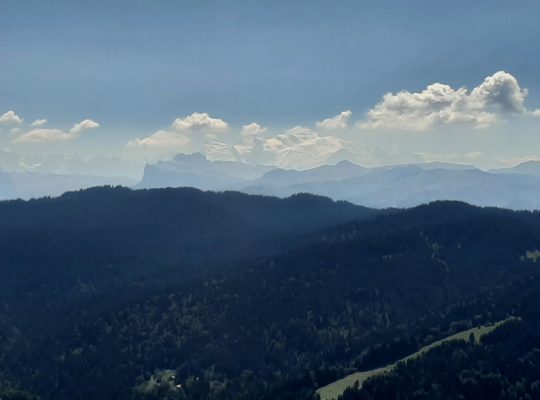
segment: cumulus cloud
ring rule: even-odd
[[[68,132],[66,132],[60,129],[44,128],[36,128],[29,131],[16,138],[13,142],[16,143],[32,143],[51,142],[68,141],[77,138],[83,131],[99,127],[98,123],[89,119],[87,119],[75,124]]]
[[[169,149],[180,150],[191,143],[188,137],[184,135],[180,135],[175,132],[164,130],[160,130],[149,136],[144,138],[137,138],[128,142],[127,146],[133,148],[142,148],[140,147]]]
[[[251,138],[259,136],[265,133],[267,129],[255,122],[243,126],[241,132],[241,136],[244,137]]]
[[[327,130],[333,130],[346,129],[348,126],[348,122],[352,115],[352,113],[350,110],[346,110],[335,116],[334,117],[325,119],[316,123],[317,128]]]
[[[255,139],[261,136],[267,132],[267,128],[263,127],[259,124],[255,122],[248,124],[243,126],[241,132],[242,143],[245,145],[252,145]]]
[[[478,102],[481,106],[495,106],[498,111],[509,113],[523,113],[527,110],[524,105],[524,101],[528,93],[527,89],[522,89],[519,84],[516,78],[510,74],[503,71],[499,71],[493,75],[485,78],[484,82],[472,91],[470,97]]]
[[[486,78],[481,84],[470,91],[465,88],[454,89],[449,85],[438,83],[431,84],[421,92],[413,92],[403,91],[395,94],[387,93],[380,102],[367,113],[366,120],[359,123],[359,127],[369,129],[426,130],[436,126],[464,123],[480,128],[488,127],[499,121],[502,116],[510,114],[521,114],[526,112],[524,101],[527,95],[527,90],[521,88],[515,77],[505,71],[500,71]]]
[[[33,129],[25,133],[14,140],[14,143],[30,143],[49,142],[64,141],[72,139],[72,135],[59,129],[52,129],[36,128],[38,129]]]
[[[187,153],[201,150],[211,160],[240,160],[245,162],[273,165],[285,168],[310,168],[327,163],[336,162],[345,158],[362,163],[381,164],[386,159],[405,161],[421,159],[421,155],[382,152],[364,148],[360,143],[339,137],[338,132],[347,128],[351,125],[352,111],[346,110],[333,117],[316,122],[316,130],[301,126],[296,126],[279,134],[269,133],[266,128],[255,122],[244,125],[239,133],[231,134],[228,123],[221,119],[212,117],[207,113],[195,113],[174,120],[170,127],[156,132],[146,137],[137,138],[128,142],[127,147],[141,150],[143,155],[153,154],[162,156],[182,152]],[[364,129],[386,129],[420,131],[451,124],[467,124],[476,128],[488,127],[500,121],[506,116],[519,114],[540,116],[540,110],[528,111],[525,106],[527,92],[511,74],[501,71],[490,76],[471,90],[464,87],[456,89],[441,83],[435,83],[418,92],[389,93],[367,113],[366,118],[357,124]],[[485,160],[477,154],[458,155],[461,160],[477,158]]]
[[[201,151],[207,142],[214,141],[218,134],[226,131],[229,127],[228,123],[219,118],[213,118],[207,113],[196,113],[180,118],[176,118],[168,129],[158,131],[144,138],[137,138],[128,142],[127,147],[131,149],[137,149],[145,151],[174,154],[174,153],[183,151],[187,152],[194,151]]]
[[[540,117],[540,109],[537,109],[531,112],[532,117],[533,116],[536,117]]]
[[[35,128],[44,126],[49,121],[46,119],[38,119],[34,121],[30,124],[30,127]]]
[[[10,110],[1,115],[0,116],[0,124],[21,124],[24,120],[13,111]]]
[[[82,132],[85,130],[97,128],[100,127],[98,123],[90,119],[86,119],[74,125],[73,126],[70,130],[70,134],[77,136]]]
[[[217,133],[222,132],[228,129],[228,124],[224,121],[220,119],[210,117],[208,113],[200,113],[196,112],[188,116],[181,118],[176,118],[171,127],[175,132],[190,133],[201,133],[205,135],[214,135]]]

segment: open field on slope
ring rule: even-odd
[[[329,400],[336,399],[348,388],[352,387],[357,381],[360,388],[366,380],[374,376],[388,372],[395,368],[398,364],[412,360],[421,356],[430,350],[447,342],[455,340],[468,340],[472,333],[477,344],[478,344],[483,336],[487,335],[500,326],[507,322],[517,317],[511,317],[505,320],[501,321],[494,324],[473,328],[454,334],[425,346],[416,352],[410,355],[384,367],[354,373],[332,383],[318,389],[317,392],[322,400]]]

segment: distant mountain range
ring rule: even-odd
[[[110,156],[97,156],[89,158],[84,158],[77,156],[68,156],[60,154],[27,154],[23,155],[8,151],[0,150],[0,171],[41,173],[63,175],[69,175],[100,176],[112,178],[123,177],[136,181],[141,179],[144,164],[138,161],[122,159],[122,158]]]
[[[536,161],[532,160],[533,161],[527,161],[510,168],[493,169],[488,172],[500,174],[520,174],[536,176],[540,176],[540,161]]]
[[[272,167],[254,166],[238,162],[228,161],[208,161],[205,156],[200,153],[196,153],[190,155],[180,154],[170,161],[161,161],[155,164],[148,164],[145,168],[143,178],[136,186],[136,188],[187,187],[193,187],[204,190],[221,190],[226,189],[232,186],[260,178],[267,172],[273,169]]]
[[[101,156],[85,159],[77,156],[51,155],[36,154],[22,155],[7,151],[0,150],[0,200],[20,198],[24,199],[37,198],[47,196],[58,196],[67,191],[83,189],[95,186],[112,185],[134,186],[139,180],[142,174],[143,166],[140,162],[132,161],[114,157]]]
[[[116,178],[99,176],[77,175],[65,175],[46,173],[20,172],[4,172],[0,171],[0,200],[13,199],[19,198],[24,199],[36,198],[48,196],[58,196],[68,191],[83,189],[96,186],[110,185],[114,186],[119,185],[130,186],[135,182],[128,178]]]
[[[143,177],[138,182],[133,173],[135,164],[116,158],[98,158],[87,160],[57,156],[20,156],[3,151],[0,155],[0,200],[18,198],[27,199],[48,196],[57,196],[67,191],[106,185],[132,187],[138,189],[176,187],[190,187],[214,191],[235,190],[250,194],[258,194],[285,197],[298,193],[311,193],[374,208],[409,207],[437,200],[457,200],[480,206],[494,206],[513,209],[540,209],[540,161],[528,161],[511,168],[495,169],[483,171],[473,166],[440,162],[396,165],[377,167],[366,167],[347,161],[305,170],[290,170],[231,161],[211,161],[201,154],[179,154],[174,159],[145,165]]]
[[[136,188],[152,188],[190,186],[205,190],[236,190],[251,194],[259,194],[286,197],[296,193],[306,192],[326,196],[336,200],[346,200],[359,205],[378,208],[395,207],[409,207],[436,200],[458,200],[481,206],[494,206],[515,209],[540,209],[540,162],[530,161],[511,168],[486,171],[481,171],[473,166],[438,162],[419,164],[408,164],[369,168],[346,161],[302,171],[296,170],[273,169],[269,167],[251,166],[239,162],[210,161],[200,154],[178,156],[173,160],[146,166],[143,178]]]

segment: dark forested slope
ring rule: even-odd
[[[365,208],[310,195],[299,195],[283,200],[270,197],[250,196],[234,192],[212,193],[189,188],[136,191],[120,188],[97,188],[76,192],[69,192],[58,198],[46,198],[37,200],[0,202],[0,272],[3,278],[0,284],[3,293],[15,292],[19,295],[38,292],[46,284],[46,292],[55,289],[66,291],[74,282],[93,290],[101,283],[110,284],[113,279],[119,279],[122,286],[128,281],[145,278],[181,277],[195,270],[212,269],[244,259],[271,254],[295,244],[299,237],[315,230],[352,220],[374,216],[376,212]]]
[[[361,388],[357,386],[346,391],[339,400],[381,400],[386,399],[451,400],[455,399],[472,400],[507,400],[522,399],[535,400],[540,399],[540,320],[538,315],[530,315],[523,309],[525,315],[521,319],[510,322],[484,337],[480,345],[476,344],[472,341],[457,341],[451,342],[431,351],[422,357],[400,365],[392,371],[384,375],[377,376],[366,382]]]
[[[455,202],[442,202],[378,216],[371,211],[307,195],[283,200],[232,193],[218,194],[187,190],[130,191],[122,189],[93,189],[45,201],[0,203],[0,215],[8,221],[0,228],[1,268],[4,275],[0,323],[12,328],[0,354],[4,373],[11,383],[48,399],[312,399],[316,388],[357,369],[377,367],[400,358],[433,341],[471,326],[525,313],[524,293],[537,293],[540,287],[540,273],[534,254],[540,247],[540,214],[478,208]]]

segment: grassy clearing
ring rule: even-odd
[[[390,371],[400,363],[406,362],[412,360],[421,356],[430,350],[444,343],[455,340],[468,340],[472,333],[477,344],[478,344],[483,336],[491,332],[503,324],[511,320],[516,319],[514,316],[491,325],[487,325],[463,331],[457,333],[423,347],[416,352],[387,366],[371,370],[354,373],[323,387],[317,390],[321,400],[329,400],[336,399],[348,388],[354,386],[356,381],[361,387],[365,381],[370,378]]]

